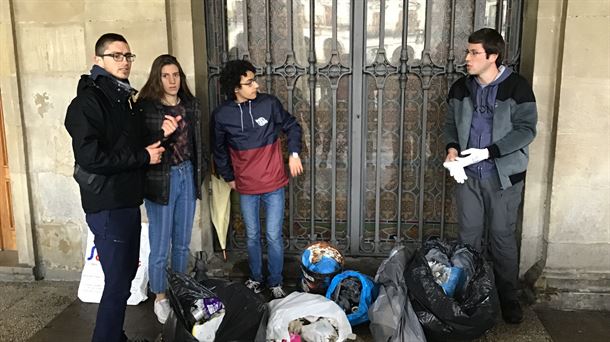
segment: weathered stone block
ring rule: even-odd
[[[15,20],[21,23],[35,22],[38,23],[75,23],[84,21],[86,19],[84,15],[85,1],[79,0],[29,0],[25,1],[17,1],[13,2],[14,6]]]
[[[40,173],[36,175],[36,181],[33,188],[32,195],[36,210],[36,220],[39,224],[48,222],[67,221],[84,216],[80,200],[80,196],[77,184],[71,176],[66,176],[55,173]]]
[[[17,43],[20,62],[20,71],[25,74],[30,73],[49,73],[53,74],[66,71],[75,72],[84,68],[86,64],[84,64],[86,56],[83,25],[77,24],[51,25],[49,24],[31,23],[33,24],[21,24],[17,25]]]
[[[58,268],[66,270],[81,270],[83,263],[83,249],[81,237],[81,228],[75,224],[41,224],[37,225],[36,230],[38,237],[39,253],[46,267],[51,268]]]

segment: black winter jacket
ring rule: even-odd
[[[192,144],[193,157],[191,161],[193,165],[194,173],[194,182],[196,189],[197,198],[201,200],[201,186],[208,170],[207,154],[204,147],[202,139],[202,133],[200,103],[196,98],[190,99],[181,98],[181,101],[185,108],[185,120],[189,121],[190,136],[193,137]],[[172,136],[162,143],[166,149],[163,155],[161,163],[154,165],[150,165],[146,170],[144,185],[144,198],[163,205],[167,205],[169,201],[170,181],[170,163],[171,159],[170,155],[171,151],[167,145],[171,141]],[[148,100],[139,100],[136,104],[135,108],[144,119],[146,127],[151,136],[163,136],[163,132],[161,128],[165,115],[163,106],[161,103]]]
[[[145,128],[140,113],[131,110],[132,105],[130,92],[118,86],[115,80],[105,76],[99,76],[94,80],[88,75],[82,75],[78,85],[77,94],[68,107],[64,124],[72,139],[72,145],[76,163],[89,172],[103,175],[107,178],[101,193],[96,194],[80,188],[83,209],[87,213],[93,213],[103,210],[132,207],[137,207],[143,202],[143,176],[144,168],[149,162],[149,155],[145,148]]]

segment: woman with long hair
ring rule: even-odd
[[[146,210],[149,223],[149,240],[150,244],[149,267],[149,279],[150,289],[155,295],[154,311],[160,323],[165,323],[171,309],[166,294],[167,286],[165,269],[171,252],[171,267],[174,271],[185,272],[189,258],[189,248],[197,198],[201,199],[201,186],[207,165],[202,148],[202,137],[200,103],[189,90],[183,70],[174,56],[165,54],[156,58],[152,65],[149,77],[139,94],[137,106],[143,113],[148,131],[163,133],[164,138],[162,144],[165,148],[160,164],[149,167],[146,172],[144,193]]]

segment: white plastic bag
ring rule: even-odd
[[[85,260],[78,291],[78,297],[81,301],[89,303],[99,303],[104,289],[104,275],[94,243],[94,234],[88,229],[87,245],[85,252]],[[132,282],[131,291],[131,295],[126,303],[129,305],[136,305],[147,299],[148,267],[149,246],[148,233],[148,223],[142,223],[140,247],[140,261],[135,278]]]
[[[337,337],[335,329],[329,319],[325,318],[320,318],[319,320],[310,324],[303,326],[301,332],[301,337],[304,341],[315,342],[321,342],[334,341]]]
[[[203,342],[214,342],[217,331],[224,318],[225,314],[224,309],[221,312],[213,315],[209,320],[202,323],[198,323],[193,326],[192,334],[198,341]]]
[[[311,317],[323,317],[327,318],[337,325],[339,336],[339,342],[344,341],[353,336],[350,324],[344,311],[337,304],[323,296],[309,293],[304,293],[294,292],[284,298],[273,300],[268,304],[270,313],[267,326],[266,337],[267,341],[282,341],[282,339],[290,341],[288,326],[291,321],[299,318],[306,317],[311,321],[316,321]]]

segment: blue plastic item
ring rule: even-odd
[[[331,300],[335,300],[334,292],[340,285],[343,281],[350,277],[357,278],[360,283],[361,287],[359,301],[357,307],[354,307],[350,312],[346,312],[349,323],[353,326],[364,323],[369,321],[368,314],[368,309],[372,302],[376,299],[378,292],[378,288],[371,277],[368,276],[353,270],[347,270],[336,275],[331,281],[326,293],[326,297]],[[341,288],[339,288],[339,293],[340,295]]]
[[[462,286],[462,284],[464,277],[464,273],[461,267],[450,267],[449,270],[450,270],[448,279],[441,286],[446,294],[450,297],[453,297],[456,289]]]

